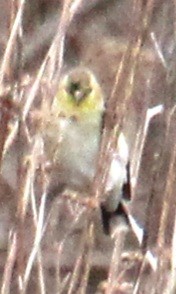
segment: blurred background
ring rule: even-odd
[[[0,158],[1,168],[0,191],[0,251],[1,293],[8,293],[124,293],[176,293],[175,278],[175,217],[176,213],[175,194],[175,172],[176,140],[175,104],[176,34],[175,30],[176,2],[172,0],[120,0],[68,1],[50,0],[10,1],[0,0],[0,54],[1,58],[0,79],[0,121],[1,125],[0,140]],[[112,226],[117,227],[117,233],[113,236],[104,235],[99,217],[95,217],[95,231],[89,221],[90,216],[97,213],[88,205],[64,196],[46,200],[46,186],[49,180],[48,172],[41,135],[48,112],[44,106],[46,100],[49,106],[57,90],[57,85],[61,76],[71,68],[80,65],[86,67],[93,71],[102,88],[107,106],[104,123],[104,129],[109,135],[108,140],[111,140],[111,132],[116,125],[120,126],[126,136],[130,152],[130,164],[132,199],[127,206],[128,215],[135,225],[127,228],[118,220]],[[143,236],[139,243],[135,236],[140,232]],[[99,179],[97,189],[101,187],[101,175],[97,174]],[[103,166],[105,158],[101,157]]]

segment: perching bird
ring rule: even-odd
[[[60,190],[67,189],[83,193],[90,193],[96,169],[99,153],[103,116],[105,110],[104,97],[100,86],[93,73],[86,68],[80,67],[76,67],[67,73],[60,81],[57,94],[53,102],[51,110],[52,114],[51,118],[45,130],[45,148],[47,156],[52,162],[54,167],[51,179],[51,186]],[[107,234],[109,231],[109,223],[111,214],[116,212],[120,214],[124,212],[120,204],[123,192],[123,188],[127,181],[128,148],[122,132],[117,140],[117,149],[114,154],[109,173],[106,190],[107,195],[107,201],[101,205],[104,230]]]

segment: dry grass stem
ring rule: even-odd
[[[176,161],[176,120],[175,116],[176,102],[176,64],[175,55],[176,25],[175,21],[176,9],[176,1],[150,0],[143,1],[133,0],[115,1],[98,0],[94,1],[76,0],[29,0],[1,0],[0,5],[0,141],[0,275],[2,294],[55,293],[72,294],[77,293],[116,294],[174,294],[176,290],[176,259],[175,255],[176,237],[176,204],[175,199],[176,179],[175,175]],[[64,126],[65,113],[55,114],[53,108],[53,102],[63,75],[78,66],[89,69],[95,76],[101,88],[105,102],[105,112],[103,118],[96,171],[90,184],[85,181],[85,190],[77,184],[69,185],[69,177],[65,172],[59,157],[58,166],[55,158],[63,140],[62,130]],[[106,235],[103,230],[101,208],[109,196],[106,192],[111,165],[117,152],[119,134],[123,132],[128,150],[129,185],[124,185],[122,193],[123,197],[117,210],[110,216],[110,234]],[[46,153],[46,144],[51,147],[53,133],[56,138],[56,146],[52,146],[53,156]],[[81,164],[81,174],[85,179],[84,168]],[[72,121],[79,121],[74,113]],[[93,150],[94,142],[90,142],[90,149]],[[85,156],[89,162],[88,151]],[[86,126],[85,134],[90,131]],[[12,237],[8,239],[11,231]],[[135,237],[136,232],[139,243]]]

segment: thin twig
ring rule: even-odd
[[[0,72],[0,85],[2,85],[6,73],[9,67],[9,65],[11,61],[11,57],[14,47],[14,43],[16,40],[21,23],[22,15],[23,15],[24,7],[26,0],[21,0],[14,24],[7,44],[5,52],[2,60],[3,60],[1,65]]]
[[[17,238],[16,233],[13,233],[11,241],[10,248],[8,254],[7,260],[5,265],[3,277],[2,282],[1,294],[8,294],[10,293],[11,281],[13,269],[15,263],[17,250]]]

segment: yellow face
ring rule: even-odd
[[[74,69],[64,76],[59,85],[58,91],[52,106],[52,110],[58,115],[62,115],[67,117],[84,118],[84,117],[98,114],[102,113],[104,110],[104,104],[103,97],[100,86],[92,73],[88,70],[84,68],[78,68],[80,67]]]

